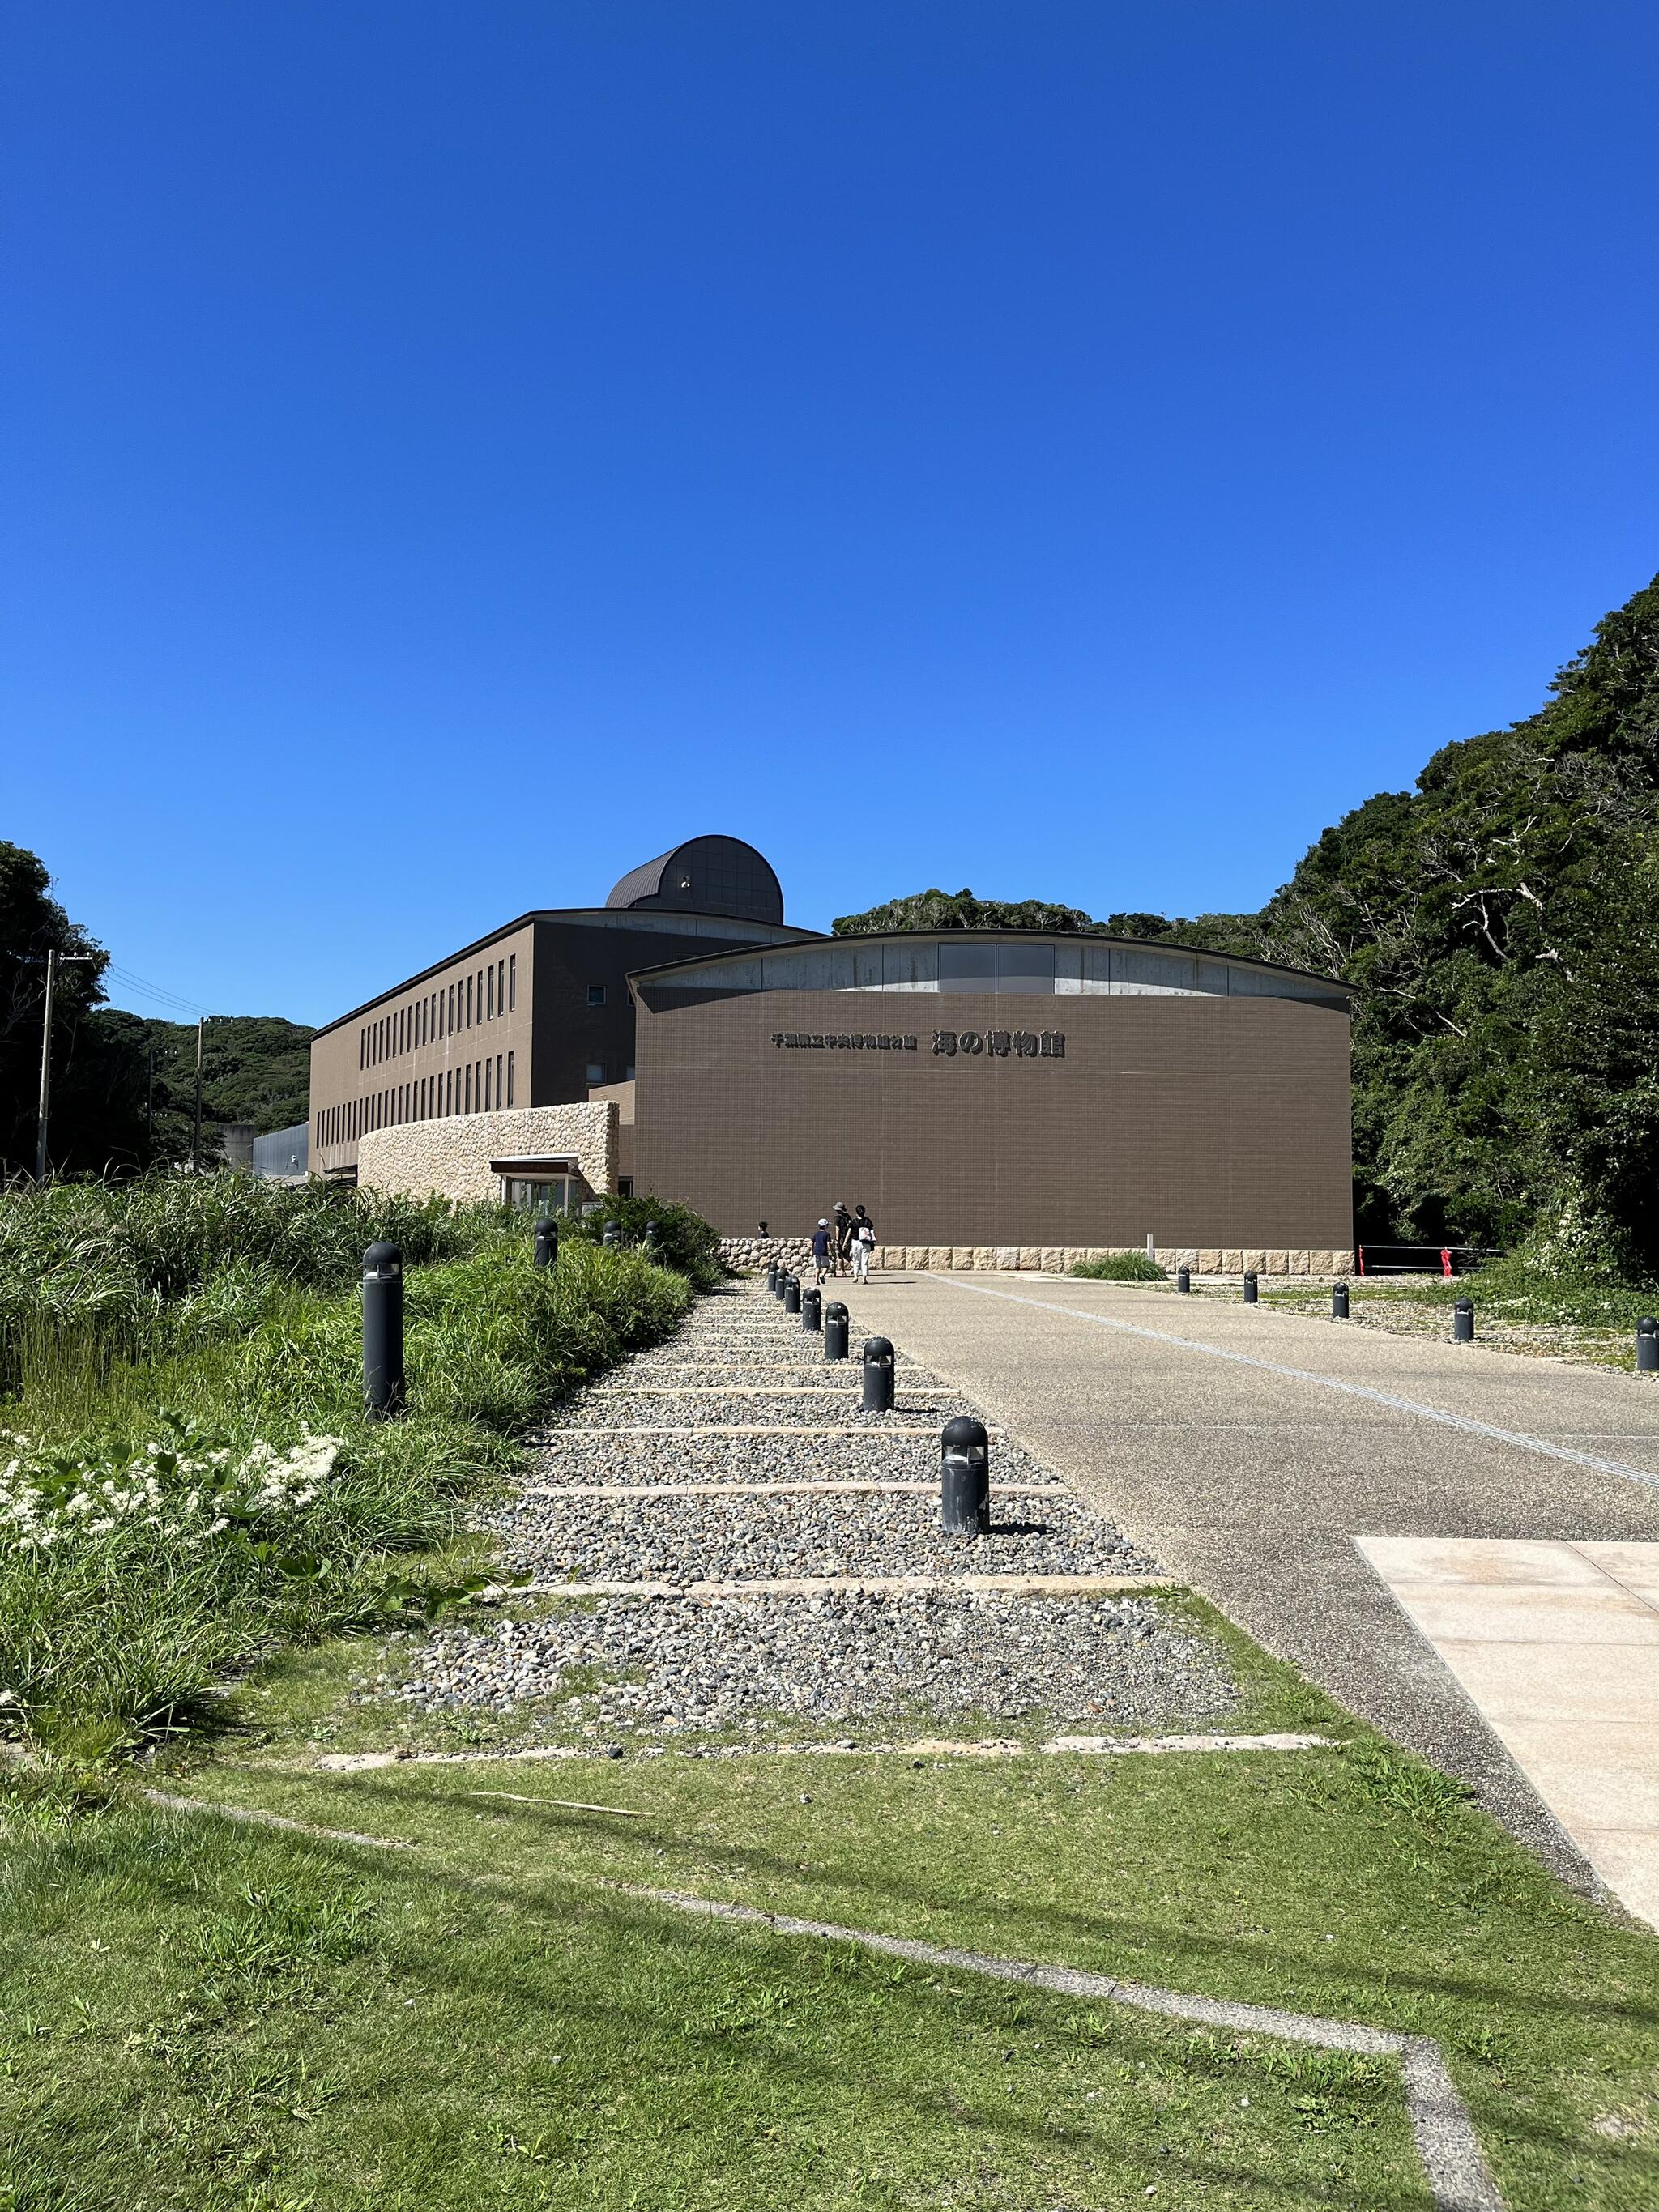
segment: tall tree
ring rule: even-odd
[[[74,1065],[87,1015],[105,999],[100,979],[110,957],[50,896],[51,877],[37,855],[13,843],[0,840],[0,1170],[9,1172],[33,1168],[47,951],[79,956],[59,969],[53,1016],[52,1065],[55,1103]]]

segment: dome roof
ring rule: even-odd
[[[608,908],[649,908],[738,918],[778,924],[783,922],[783,896],[777,876],[762,854],[744,841],[718,834],[696,836],[628,872],[613,887],[605,902]]]

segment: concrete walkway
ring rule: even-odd
[[[1357,1545],[1361,1537],[1433,1537],[1659,1542],[1659,1388],[1640,1379],[1340,1325],[1218,1300],[1076,1279],[940,1274],[878,1277],[848,1293],[856,1335],[880,1333],[997,1415],[1080,1492],[1272,1650],[1297,1664],[1352,1710],[1473,1785],[1482,1801],[1570,1880],[1589,1886],[1593,1874],[1430,1643],[1419,1633]]]

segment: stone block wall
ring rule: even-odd
[[[574,1155],[580,1173],[596,1194],[614,1191],[617,1170],[618,1118],[616,1103],[608,1101],[564,1103],[407,1123],[366,1133],[359,1140],[359,1183],[362,1186],[420,1197],[434,1194],[461,1201],[496,1201],[501,1196],[499,1179],[489,1171],[492,1158],[566,1153]]]
[[[1076,1262],[1102,1259],[1123,1248],[1090,1248],[878,1246],[872,1261],[873,1269],[892,1271],[1033,1272],[1062,1275]],[[1264,1277],[1329,1278],[1349,1275],[1354,1264],[1352,1249],[1175,1248],[1157,1252],[1157,1261],[1171,1276],[1184,1263],[1195,1276],[1239,1276],[1250,1268]],[[763,1269],[774,1259],[798,1267],[811,1258],[807,1239],[722,1239],[721,1250],[727,1265],[738,1270]]]

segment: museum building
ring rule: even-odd
[[[776,876],[739,840],[706,836],[623,877],[604,908],[531,915],[329,1026],[313,1044],[313,1158],[315,1171],[408,1190],[566,1206],[618,1188],[684,1201],[748,1253],[761,1233],[795,1240],[839,1200],[868,1206],[889,1266],[1048,1267],[1085,1254],[1146,1247],[1208,1272],[1323,1273],[1346,1269],[1352,1247],[1348,988],[1328,977],[1167,945],[1064,933],[927,932],[840,939],[787,927]]]

